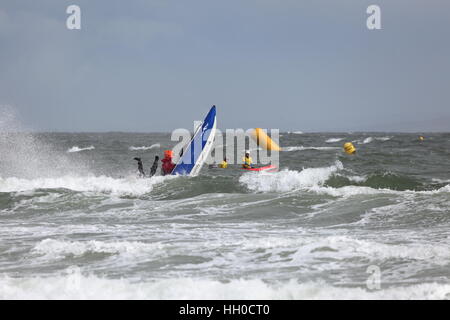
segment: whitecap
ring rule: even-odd
[[[317,150],[321,151],[326,150],[337,150],[342,148],[336,147],[313,147],[295,146],[287,146],[289,147],[284,147],[283,146],[282,151],[290,152],[295,151],[313,150]]]
[[[240,177],[239,181],[251,190],[261,192],[283,192],[312,187],[322,185],[333,174],[338,171],[343,169],[343,165],[340,161],[336,161],[335,164],[329,167],[319,168],[308,168],[301,171],[289,170],[285,170],[275,173],[264,173],[258,174],[246,173]]]
[[[0,192],[16,192],[40,189],[60,189],[60,188],[83,192],[90,192],[107,193],[119,195],[133,195],[137,196],[145,194],[153,190],[153,186],[168,179],[177,178],[174,176],[155,176],[150,179],[143,179],[134,177],[122,178],[114,178],[106,176],[72,176],[68,175],[56,178],[48,178],[26,179],[13,177],[5,178],[0,178]]]
[[[350,287],[334,286],[321,281],[311,281],[302,283],[296,280],[279,281],[268,283],[260,279],[233,279],[226,282],[210,279],[182,278],[174,278],[155,280],[134,281],[130,279],[113,279],[84,273],[77,267],[68,268],[66,272],[48,277],[41,276],[29,277],[13,277],[3,276],[0,280],[0,299],[121,299],[127,300],[136,299],[176,299],[199,300],[222,299],[244,300],[305,299],[428,299],[448,299],[450,295],[450,285],[446,284],[430,283],[391,286],[377,290],[368,290],[365,286],[359,287]]]
[[[72,153],[84,151],[93,150],[95,149],[95,147],[91,145],[91,146],[83,148],[77,147],[79,146],[74,146],[66,151],[69,153]]]
[[[148,150],[156,148],[160,148],[160,144],[159,143],[155,143],[157,144],[154,144],[150,146],[143,146],[139,147],[131,146],[130,145],[129,150],[135,151],[138,150]]]

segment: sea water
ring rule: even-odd
[[[425,134],[425,141],[420,142],[416,134],[382,133],[281,133],[280,171],[274,173],[242,172],[237,164],[224,169],[209,169],[206,165],[198,177],[156,176],[152,178],[138,179],[135,157],[141,157],[147,173],[155,157],[173,146],[169,133],[14,133],[6,131],[0,134],[0,298],[13,299],[33,298],[56,299],[316,299],[450,299],[450,133]],[[344,153],[341,145],[346,142],[353,142],[358,151],[353,157]],[[371,267],[379,271],[376,287],[367,284],[373,275]]]

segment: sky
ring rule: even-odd
[[[13,108],[28,129],[42,131],[90,131],[170,132],[177,128],[191,128],[194,120],[201,120],[213,104],[217,106],[219,128],[274,128],[286,131],[316,132],[321,131],[450,131],[450,1],[446,0],[207,0],[69,0],[0,0],[0,105]],[[81,8],[81,30],[70,30],[66,28],[67,6],[76,4]],[[366,8],[374,3],[381,8],[381,30],[368,30]]]

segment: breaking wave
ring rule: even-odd
[[[134,177],[120,178],[114,178],[106,176],[65,176],[57,178],[48,178],[26,179],[13,177],[5,178],[0,178],[0,192],[16,192],[29,191],[43,189],[67,189],[80,192],[92,192],[113,194],[122,195],[142,195],[151,192],[155,185],[169,179],[175,178],[175,176],[156,176],[149,179],[143,179]]]
[[[374,140],[381,141],[387,141],[391,139],[393,137],[387,136],[383,137],[368,137],[363,140],[359,139],[360,140],[354,140],[353,142],[360,144],[367,144],[373,142]]]
[[[79,146],[74,146],[66,151],[69,153],[72,153],[84,151],[93,150],[95,149],[95,147],[91,145],[91,146],[83,148],[77,147]]]
[[[106,242],[94,240],[88,241],[63,241],[51,239],[44,239],[37,244],[32,250],[34,254],[41,255],[51,259],[63,258],[67,256],[81,256],[90,253],[101,253],[133,256],[146,255],[147,257],[159,253],[161,254],[164,247],[161,243],[146,243],[134,241],[110,242]]]
[[[283,151],[289,152],[294,151],[313,150],[337,150],[342,148],[336,147],[313,147],[295,146],[289,146],[287,147],[283,147],[282,150]]]
[[[357,141],[355,141],[359,144],[366,144],[370,143],[375,139],[372,137],[367,137],[369,138],[365,138],[362,142],[361,140]]]
[[[410,193],[419,193],[426,194],[445,193],[450,191],[450,185],[447,185],[429,190],[423,187],[421,184],[409,179],[389,174],[372,175],[367,177],[353,176],[346,177],[338,172],[344,169],[343,165],[340,161],[336,161],[335,164],[328,167],[316,168],[307,168],[300,171],[292,170],[284,170],[274,173],[246,173],[240,177],[239,182],[245,186],[249,190],[257,192],[288,192],[298,190],[302,190],[339,197],[345,197],[363,194],[372,194],[389,193],[393,194]]]
[[[156,148],[160,148],[160,144],[159,143],[155,143],[157,144],[154,144],[150,146],[145,146],[137,147],[133,146],[129,147],[129,150],[135,151],[138,150],[148,150]]]
[[[263,173],[259,174],[247,173],[240,177],[239,181],[252,191],[265,192],[285,192],[322,185],[329,179],[331,175],[338,171],[343,169],[343,165],[340,161],[336,161],[335,164],[329,167],[321,168],[308,168],[301,171],[289,170],[285,170],[275,173]]]
[[[321,282],[312,282],[300,283],[296,280],[269,283],[259,279],[239,279],[223,282],[216,280],[185,278],[180,278],[140,281],[134,281],[127,279],[110,279],[90,274],[83,274],[78,267],[72,267],[62,274],[50,277],[38,277],[16,278],[4,276],[0,279],[0,299],[7,299],[160,299],[203,300],[208,299],[245,300],[256,299],[260,300],[289,299],[297,300],[302,299],[450,299],[450,285],[446,284],[427,283],[416,285],[409,285],[393,288],[384,288],[374,291],[367,290],[365,286],[348,288],[344,287],[337,287]]]

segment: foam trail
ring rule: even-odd
[[[157,144],[154,144],[150,146],[143,146],[139,147],[131,146],[130,145],[129,150],[135,151],[138,150],[148,150],[156,148],[160,148],[160,144],[159,143],[155,143]]]
[[[379,141],[387,141],[391,139],[392,137],[387,136],[385,137],[376,137],[375,139]]]
[[[361,141],[360,139],[352,141],[353,142],[360,144],[367,144],[373,142],[374,140],[381,141],[387,141],[391,139],[393,137],[387,136],[383,137],[368,137]]]
[[[342,148],[336,147],[312,147],[294,146],[287,146],[289,147],[284,147],[283,146],[282,151],[290,152],[295,151],[314,150],[337,150]]]
[[[74,146],[66,151],[69,153],[72,153],[84,151],[93,150],[95,149],[95,147],[91,145],[91,146],[83,148],[77,147],[79,146]]]
[[[358,142],[358,144],[366,144],[371,143],[374,139],[371,137],[369,137],[365,139],[361,142]]]
[[[37,244],[32,250],[33,254],[42,255],[49,259],[60,259],[66,256],[81,256],[90,253],[107,253],[111,254],[132,256],[135,258],[139,256],[145,256],[147,257],[165,254],[164,247],[161,243],[146,243],[134,241],[106,242],[94,240],[88,241],[65,241],[50,239],[44,239]]]

